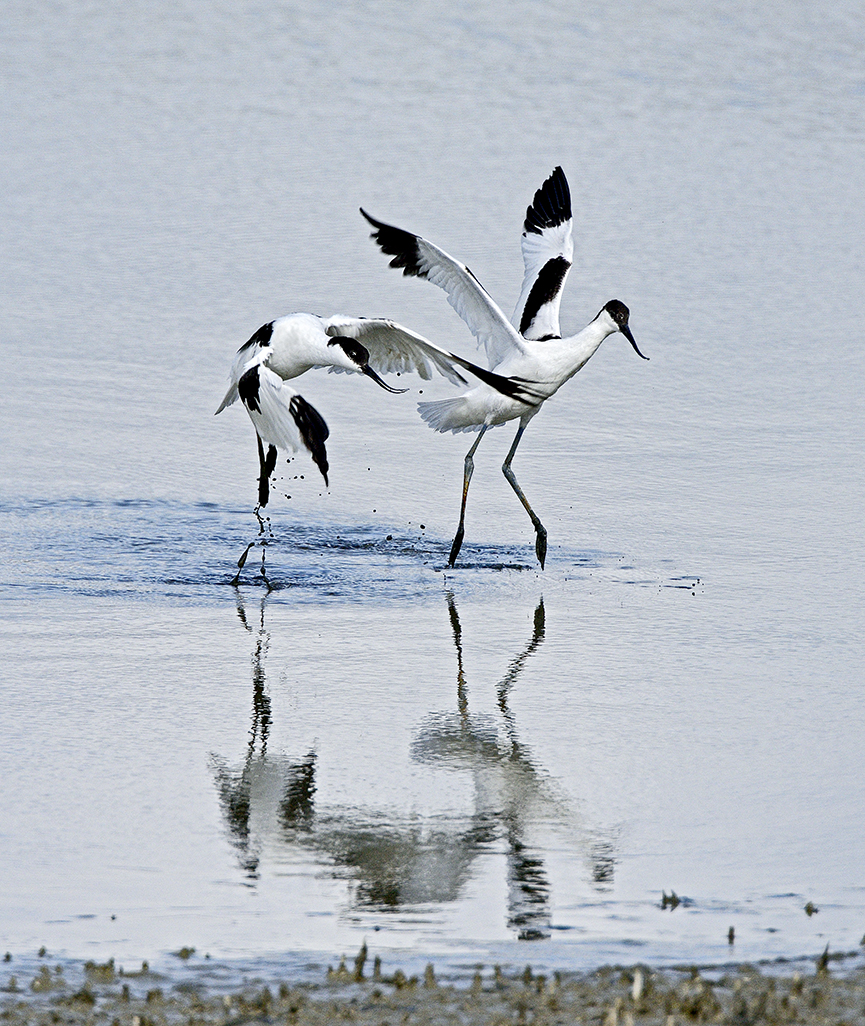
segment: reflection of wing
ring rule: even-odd
[[[456,369],[456,365],[450,355],[417,333],[389,319],[365,318],[353,318],[341,316],[334,316],[323,321],[327,335],[332,337],[347,336],[359,340],[368,351],[370,366],[378,373],[394,372],[399,373],[416,372],[422,379],[429,380],[432,376],[433,370],[437,370],[454,384],[464,385],[468,382]],[[332,371],[341,372],[342,368],[330,367]]]
[[[493,718],[485,715],[450,712],[433,712],[424,718],[423,725],[411,743],[410,752],[412,761],[422,764],[437,765],[452,769],[474,770],[483,765],[500,763],[502,756],[496,724]]]
[[[541,939],[550,937],[551,913],[549,906],[550,886],[545,870],[544,861],[540,850],[523,844],[521,830],[517,824],[509,825],[508,836],[508,925],[517,931],[519,940]]]
[[[412,233],[375,220],[361,209],[363,215],[376,230],[371,235],[386,255],[394,256],[389,266],[403,268],[404,275],[425,278],[446,291],[449,302],[486,350],[492,369],[515,352],[526,353],[523,341],[498,306],[470,270],[434,244]]]
[[[451,819],[440,825],[422,824],[413,816],[405,821],[394,820],[392,816],[363,818],[355,809],[346,809],[326,814],[318,813],[313,841],[316,852],[327,852],[341,876],[346,875],[355,885],[354,901],[357,905],[392,909],[411,905],[450,902],[457,900],[484,841],[473,818]]]
[[[523,337],[532,340],[561,336],[559,313],[562,292],[573,258],[571,199],[568,184],[561,167],[556,167],[552,174],[536,193],[532,204],[527,210],[522,239],[522,248],[525,270],[522,290],[511,321]]]
[[[286,774],[287,779],[279,807],[279,819],[284,828],[298,827],[309,829],[314,812],[316,754],[311,750],[301,762],[289,766],[291,772]]]
[[[241,868],[249,879],[257,879],[267,832],[261,830],[261,824],[273,822],[292,836],[313,829],[316,756],[313,750],[297,762],[266,754],[263,748],[257,755],[250,750],[242,763],[233,765],[220,756],[212,755],[210,761],[223,818],[230,842],[237,852]],[[257,727],[253,716],[253,731]]]
[[[240,864],[245,876],[250,879],[257,879],[260,858],[259,845],[252,841],[250,827],[250,814],[252,802],[248,763],[239,769],[230,767],[224,759],[215,755],[211,755],[210,761],[222,813],[230,842],[237,851]]]

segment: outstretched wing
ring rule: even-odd
[[[361,208],[362,215],[376,230],[370,234],[385,254],[393,257],[389,266],[403,269],[403,274],[427,279],[445,291],[449,302],[485,349],[492,368],[517,352],[526,353],[523,341],[497,305],[470,270],[438,247],[419,236],[375,220]]]
[[[435,369],[456,385],[466,385],[466,379],[456,370],[457,364],[450,354],[436,346],[420,335],[392,320],[377,318],[354,318],[336,315],[324,320],[326,334],[330,336],[345,336],[359,340],[369,352],[369,364],[378,373],[417,373],[422,379],[429,380]]]
[[[548,396],[537,390],[535,382],[517,378],[504,376],[480,367],[461,357],[440,348],[421,336],[411,332],[412,338],[412,346],[417,352],[418,358],[425,357],[437,366],[446,368],[449,372],[445,375],[456,384],[468,385],[468,381],[455,369],[458,367],[463,368],[501,393],[529,405],[536,405]],[[348,319],[333,318],[335,324],[342,327]],[[372,351],[370,350],[370,362],[372,362]],[[368,340],[364,336],[364,344]],[[341,329],[337,334],[343,334]]]
[[[557,167],[536,193],[533,202],[527,209],[522,238],[522,250],[525,269],[522,290],[512,318],[512,323],[523,337],[532,340],[561,336],[559,317],[561,294],[573,260],[572,216],[569,186],[561,167]]]
[[[327,485],[328,464],[325,443],[330,431],[317,410],[259,359],[242,374],[238,382],[238,393],[260,438],[267,444],[291,451],[308,450],[319,468]]]

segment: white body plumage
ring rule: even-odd
[[[405,275],[425,278],[445,291],[449,302],[487,353],[488,372],[450,354],[459,364],[481,378],[481,384],[454,398],[417,404],[422,419],[438,432],[480,431],[465,459],[464,484],[459,526],[451,550],[449,565],[453,566],[462,543],[466,500],[476,448],[487,429],[517,419],[520,427],[501,469],[528,513],[536,530],[536,552],[543,568],[547,546],[547,532],[524,495],[510,465],[525,428],[549,397],[584,366],[608,335],[621,331],[642,358],[628,326],[628,308],[618,300],[607,302],[593,321],[577,334],[562,339],[559,324],[560,297],[573,259],[571,200],[568,184],[562,169],[558,166],[537,192],[526,212],[522,242],[525,272],[521,292],[510,322],[469,268],[423,237],[375,220],[361,208],[361,213],[374,226],[373,239]]]

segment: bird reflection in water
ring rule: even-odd
[[[533,843],[531,835],[540,825],[549,825],[568,834],[568,846],[587,859],[592,882],[599,891],[611,886],[616,859],[613,839],[585,829],[552,778],[538,764],[520,738],[516,720],[509,703],[510,696],[527,663],[545,639],[546,622],[544,601],[540,598],[534,612],[532,634],[524,648],[511,661],[495,689],[501,721],[469,712],[469,693],[463,660],[463,631],[453,592],[445,593],[457,659],[457,713],[428,715],[412,746],[412,757],[417,761],[474,775],[476,833],[486,827],[485,846],[503,845],[506,856],[508,895],[507,922],[521,940],[548,938],[551,930],[550,884],[544,862],[542,842]]]
[[[463,657],[462,628],[453,592],[446,595],[457,660],[457,714],[431,714],[412,745],[412,756],[416,761],[473,773],[475,783],[477,828],[485,827],[485,847],[490,848],[500,836],[506,845],[508,896],[507,924],[522,939],[537,939],[550,936],[549,884],[541,851],[526,841],[527,823],[539,806],[553,806],[560,804],[547,779],[536,768],[527,750],[520,743],[514,717],[507,700],[527,661],[545,639],[545,611],[542,597],[535,608],[531,640],[511,662],[497,689],[498,706],[503,718],[504,740],[492,718],[470,714]]]
[[[550,886],[541,846],[531,838],[538,826],[577,827],[577,820],[548,774],[538,767],[520,737],[509,698],[529,659],[545,639],[545,612],[542,598],[534,611],[531,637],[508,666],[497,686],[497,714],[471,714],[463,654],[463,632],[454,596],[446,595],[457,668],[457,709],[453,712],[430,713],[414,732],[409,754],[415,764],[471,774],[474,796],[466,812],[425,816],[401,807],[399,796],[383,810],[321,803],[315,792],[316,756],[314,749],[297,762],[267,752],[272,710],[266,684],[265,663],[270,636],[263,622],[268,595],[261,600],[258,624],[250,622],[238,590],[238,615],[245,629],[255,637],[252,664],[253,698],[252,726],[244,760],[240,766],[229,766],[223,758],[211,757],[222,814],[247,879],[254,886],[265,844],[278,859],[274,846],[307,859],[316,873],[325,868],[349,887],[348,912],[421,912],[459,900],[477,858],[504,851],[507,877],[507,924],[521,940],[548,937],[551,929]],[[610,880],[614,858],[613,846],[606,842],[590,856],[595,884]],[[584,854],[592,845],[582,830],[575,847]]]
[[[244,627],[255,639],[252,657],[253,706],[251,727],[245,758],[239,767],[229,766],[225,759],[212,754],[211,763],[221,808],[231,842],[237,851],[241,867],[249,881],[258,880],[262,837],[268,830],[267,822],[275,806],[277,820],[284,826],[294,828],[311,823],[313,814],[315,787],[315,753],[312,749],[300,762],[291,762],[285,758],[268,755],[267,746],[272,716],[264,665],[270,637],[265,625],[265,608],[270,592],[260,600],[258,625],[250,622],[241,594],[237,588],[237,614]]]

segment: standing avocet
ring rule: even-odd
[[[318,411],[284,381],[301,375],[312,368],[327,367],[333,372],[362,372],[390,393],[406,392],[386,384],[376,371],[401,373],[412,371],[429,380],[435,368],[455,384],[466,384],[453,358],[416,333],[388,319],[333,317],[327,319],[306,313],[292,313],[261,326],[238,351],[231,370],[231,384],[216,414],[240,398],[256,428],[261,474],[259,481],[259,506],[266,506],[269,499],[269,478],[275,468],[277,449],[308,450],[327,484],[328,461],[324,443],[330,432]]]
[[[375,229],[371,236],[386,255],[393,256],[389,266],[403,269],[404,275],[426,278],[446,291],[450,303],[485,349],[491,369],[513,386],[506,395],[497,382],[482,378],[484,383],[455,398],[417,404],[422,418],[436,431],[480,431],[464,460],[464,480],[459,524],[451,549],[448,566],[454,566],[463,540],[466,499],[473,468],[473,455],[488,428],[519,418],[517,433],[501,469],[529,515],[536,532],[536,554],[543,569],[547,548],[547,532],[526,498],[510,465],[525,429],[547,399],[584,366],[608,335],[621,331],[644,360],[628,326],[629,309],[617,299],[606,303],[592,322],[576,335],[562,338],[559,323],[561,293],[571,265],[573,253],[571,204],[568,184],[561,167],[556,167],[527,209],[522,240],[525,275],[512,324],[468,268],[422,237],[375,220],[361,208],[361,213]],[[478,370],[452,354],[451,358],[478,375]]]

